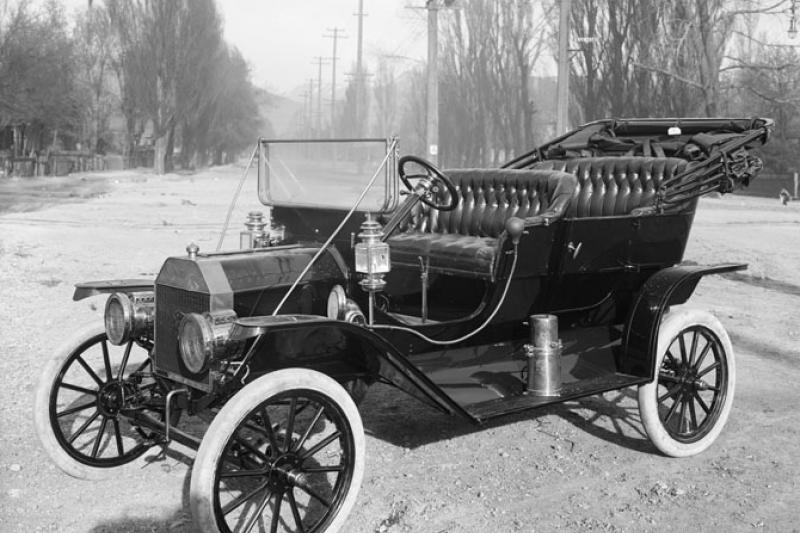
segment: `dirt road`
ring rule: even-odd
[[[800,202],[783,207],[777,200],[728,197],[701,201],[685,259],[702,263],[743,261],[751,264],[747,274],[703,280],[690,305],[711,310],[727,327],[737,351],[738,379],[736,397],[728,425],[715,445],[701,456],[679,460],[659,456],[642,432],[633,390],[607,394],[501,420],[479,429],[433,411],[383,386],[371,389],[363,406],[368,465],[359,500],[345,530],[354,533],[380,532],[715,531],[800,531],[800,460],[800,412],[797,408],[800,377]],[[162,457],[158,449],[99,483],[75,480],[57,470],[39,447],[32,425],[32,395],[43,363],[66,336],[83,323],[102,320],[103,298],[71,302],[72,284],[80,280],[153,277],[166,256],[182,254],[190,240],[213,250],[241,169],[230,167],[191,175],[159,177],[125,172],[103,176],[104,183],[85,195],[61,194],[57,202],[37,210],[0,214],[0,376],[0,531],[190,532],[186,498],[192,453],[179,447]],[[258,207],[252,178],[243,192],[227,244],[234,247],[246,211]]]

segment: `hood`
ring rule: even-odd
[[[319,246],[298,244],[232,252],[198,254],[194,260],[188,257],[171,257],[166,260],[156,280],[156,286],[166,286],[196,293],[206,294],[211,297],[211,310],[232,307],[233,294],[238,293],[291,286],[319,249]],[[340,254],[333,248],[328,248],[318,259],[302,280],[307,282],[347,278],[347,268]]]

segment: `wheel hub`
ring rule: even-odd
[[[133,395],[135,391],[131,385],[123,382],[115,381],[110,381],[102,386],[98,392],[97,399],[97,406],[99,411],[106,416],[115,417]]]
[[[697,378],[697,374],[695,370],[688,365],[682,365],[679,370],[677,374],[677,378],[678,382],[684,390],[689,387],[696,387]]]
[[[304,476],[300,469],[302,461],[295,453],[286,453],[275,460],[272,464],[268,475],[271,484],[274,488],[283,492],[298,484],[303,482]]]

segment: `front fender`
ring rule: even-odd
[[[93,296],[105,293],[120,292],[127,292],[150,291],[154,290],[154,281],[142,279],[123,279],[119,280],[107,280],[83,282],[75,285],[75,290],[73,296],[73,301],[78,301]]]
[[[382,336],[366,327],[346,322],[313,315],[279,315],[238,319],[231,336],[234,341],[257,337],[253,358],[250,364],[252,376],[288,367],[304,367],[320,371],[340,380],[357,375],[388,382],[414,397],[448,414],[459,414],[469,419],[474,419],[465,410],[450,398],[406,357]]]
[[[621,353],[617,366],[621,372],[651,379],[655,377],[655,365],[659,331],[662,318],[669,306],[683,304],[689,299],[701,278],[707,275],[723,273],[747,269],[747,264],[722,264],[710,266],[695,265],[677,266],[664,269],[650,277],[640,292],[626,322]]]

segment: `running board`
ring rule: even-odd
[[[593,395],[630,386],[648,383],[651,379],[622,373],[612,373],[604,375],[563,384],[560,396],[538,396],[531,394],[521,394],[509,397],[495,399],[464,406],[465,410],[478,422],[483,422],[501,416],[520,412],[548,405]]]

